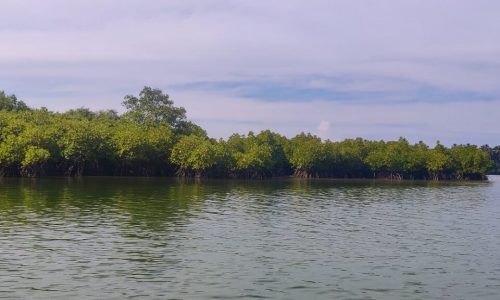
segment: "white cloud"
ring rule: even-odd
[[[320,137],[328,137],[327,135],[330,128],[330,122],[325,120],[321,120],[317,128]]]

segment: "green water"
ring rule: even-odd
[[[500,177],[492,176],[489,183],[400,183],[326,180],[320,181],[279,180],[267,181],[226,181],[180,182],[174,179],[117,178],[51,179],[4,179],[0,181],[0,299],[235,299],[239,298],[314,299],[500,299]]]

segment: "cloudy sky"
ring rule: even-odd
[[[302,0],[247,0],[164,0],[71,0],[0,0],[0,88],[35,107],[43,106],[60,111],[81,106],[96,109],[121,109],[121,102],[126,94],[136,94],[146,85],[159,88],[168,93],[176,104],[188,109],[188,117],[204,127],[212,137],[225,137],[234,132],[244,133],[268,128],[290,136],[305,130],[333,140],[359,136],[372,139],[394,139],[404,135],[414,142],[422,140],[432,144],[438,139],[446,144],[457,143],[500,144],[500,1],[464,0]]]

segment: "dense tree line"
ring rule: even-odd
[[[173,176],[251,178],[263,178],[277,176],[355,178],[424,179],[483,179],[485,174],[495,167],[492,158],[496,161],[496,172],[499,166],[500,147],[490,148],[486,146],[479,148],[473,145],[455,145],[449,148],[438,143],[432,148],[421,142],[412,145],[404,138],[394,141],[370,141],[359,138],[340,141],[322,140],[314,135],[302,133],[290,139],[268,130],[255,134],[251,132],[246,135],[235,134],[227,139],[210,139],[202,128],[187,120],[185,108],[175,106],[168,96],[158,89],[145,87],[138,96],[129,95],[125,97],[123,104],[127,111],[121,115],[112,110],[94,112],[84,108],[70,110],[64,113],[51,112],[44,108],[32,109],[15,97],[0,92],[0,176],[18,176],[65,175],[69,176],[96,175]]]
[[[493,167],[491,173],[494,174],[500,174],[500,146],[496,146],[492,148],[488,145],[484,145],[480,148],[484,151],[489,154],[490,157],[493,162]]]

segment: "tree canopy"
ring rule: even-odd
[[[0,91],[0,110],[13,111],[20,111],[27,110],[29,109],[27,105],[22,101],[19,101],[15,95],[7,95],[4,91]]]
[[[162,124],[169,126],[177,133],[185,135],[193,134],[206,136],[206,132],[202,128],[187,120],[186,115],[186,110],[182,107],[175,107],[173,102],[170,98],[168,94],[164,93],[159,89],[154,89],[150,87],[144,87],[137,97],[133,95],[128,95],[124,97],[123,105],[127,110],[123,117],[131,119],[135,123],[143,125],[155,126]]]
[[[63,113],[52,112],[44,108],[32,109],[13,95],[9,96],[0,91],[0,176],[25,176],[60,175],[75,176],[88,175],[179,176],[247,178],[262,178],[278,176],[356,178],[424,179],[482,179],[489,171],[500,172],[500,147],[465,145],[444,146],[438,142],[432,148],[422,142],[412,144],[404,138],[394,141],[371,141],[360,138],[338,141],[324,140],[309,133],[301,133],[291,138],[266,130],[259,133],[234,134],[227,139],[212,140],[201,127],[188,120],[184,108],[174,106],[174,102],[160,90],[146,87],[137,96],[127,95],[123,103],[127,111],[121,115],[113,110],[95,111],[85,108],[73,109]]]

